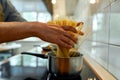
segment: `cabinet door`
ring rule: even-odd
[[[118,45],[120,45],[120,1],[117,1],[111,5],[111,10],[110,23],[110,43]]]
[[[86,44],[81,47],[83,51],[84,49],[84,52],[82,53],[87,53],[85,54],[89,55],[100,64],[107,69],[108,67],[108,54],[109,56],[108,51],[108,47],[109,49],[108,44],[106,44],[95,42],[87,41],[84,43]],[[81,48],[80,51],[81,53]]]
[[[111,2],[109,3],[114,3],[115,1],[119,1],[117,0],[108,0]]]
[[[94,23],[93,25],[94,34],[92,34],[96,36],[96,41],[106,43],[108,43],[109,35],[109,23],[110,11],[110,7],[108,7],[104,9],[103,10],[96,14],[96,20],[95,21],[97,21],[97,25],[95,27]],[[94,22],[94,20],[92,21]]]
[[[118,80],[120,80],[120,47],[116,46],[114,46],[110,45],[109,48],[109,70],[112,74],[118,78]]]

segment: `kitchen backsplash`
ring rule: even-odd
[[[116,77],[120,80],[120,47],[120,0],[96,0],[96,3],[94,4],[90,4],[89,1],[91,0],[79,0],[77,7],[76,6],[75,16],[78,21],[84,21],[85,23],[85,27],[90,27],[92,31],[92,34],[88,40],[81,46],[79,50],[84,50],[86,54],[90,55],[90,56],[104,67],[109,71]],[[84,6],[87,5],[86,7]]]

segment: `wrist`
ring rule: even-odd
[[[36,26],[37,22],[28,22],[28,33],[29,33],[31,37],[36,37]]]
[[[45,23],[35,22],[30,22],[29,25],[29,31],[32,37],[41,37],[42,36],[42,32],[43,32],[46,25]]]

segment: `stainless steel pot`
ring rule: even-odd
[[[50,73],[51,73],[58,76],[63,76],[67,75],[65,76],[75,75],[79,74],[81,72],[83,63],[83,55],[81,54],[77,57],[63,58],[64,57],[59,58],[61,57],[55,57],[57,56],[53,55],[54,54],[50,52],[50,53],[47,54],[49,55],[39,54],[32,53],[26,52],[21,53],[24,54],[33,55],[38,57],[45,58],[45,59],[48,58],[48,66],[47,67]]]

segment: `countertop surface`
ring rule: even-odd
[[[12,43],[8,44],[4,43],[5,44],[0,44],[0,51],[3,51],[13,49],[20,48],[21,46],[21,44]]]
[[[0,62],[0,80],[25,80],[25,78],[29,77],[36,78],[36,80],[46,80],[47,76],[46,76],[48,72],[47,67],[48,59],[44,59],[29,55],[26,55],[18,54],[10,58]],[[80,75],[82,78],[82,80],[117,80],[114,77],[101,66],[93,60],[93,59],[86,55],[84,55],[84,57],[82,58],[84,58],[82,71]],[[34,52],[34,53],[36,52],[40,54],[42,50],[40,48],[42,47],[38,47],[38,49],[36,48],[33,49],[27,52]],[[37,50],[39,49],[39,51]],[[45,79],[42,79],[43,78]]]
[[[47,77],[46,75],[48,71],[47,68],[47,59],[38,58],[33,56],[27,55],[17,54],[19,55],[16,55],[8,59],[1,62],[0,63],[0,80],[25,80],[25,78],[31,77],[36,79],[34,80],[48,80],[46,79]],[[86,80],[91,79],[99,80],[89,67],[84,63],[82,71],[80,75],[82,78],[82,80]]]

